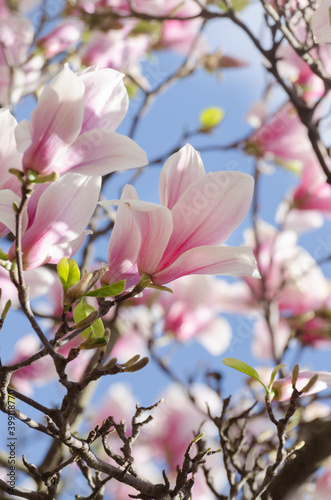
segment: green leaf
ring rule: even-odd
[[[2,312],[1,316],[1,320],[4,321],[9,310],[11,306],[11,300],[7,300]],[[1,288],[0,290],[1,292]]]
[[[72,287],[78,283],[80,279],[80,271],[77,262],[73,259],[68,259],[67,257],[63,257],[57,265],[57,271],[61,282],[65,292],[69,290],[68,289]]]
[[[91,338],[88,339],[79,346],[80,349],[93,349],[106,346],[108,341],[108,339],[104,336],[100,337],[94,337],[90,339]]]
[[[208,108],[203,111],[200,115],[200,121],[201,127],[200,131],[209,131],[218,125],[222,120],[224,116],[224,112],[221,108],[217,107],[212,107],[214,108]]]
[[[253,378],[262,384],[266,391],[267,393],[268,389],[260,379],[259,375],[255,369],[246,363],[240,360],[233,358],[225,358],[224,360],[223,358],[223,363],[227,366],[231,367]]]
[[[98,297],[113,297],[123,292],[125,288],[125,280],[123,280],[110,285],[105,285],[98,289],[83,294],[83,296]]]
[[[281,365],[277,365],[273,370],[271,374],[270,381],[268,387],[268,392],[271,393],[274,380],[277,373],[282,367],[287,366],[283,364],[279,364]]]
[[[131,32],[130,35],[134,35],[147,34],[156,35],[158,39],[159,37],[160,39],[162,28],[162,24],[159,22],[153,22],[142,20],[135,27]]]
[[[0,260],[7,261],[8,261],[8,256],[0,247]]]
[[[238,12],[240,12],[250,3],[249,0],[230,0],[230,2],[229,2],[231,6],[233,11]],[[218,3],[219,8],[226,12],[229,10],[226,4],[226,2],[221,0]]]
[[[105,329],[101,318],[98,318],[93,324],[81,332],[85,339],[91,338],[92,339],[96,337],[103,337]],[[90,314],[95,311],[94,307],[86,303],[84,299],[78,303],[75,308],[73,314],[75,323],[78,323],[84,319]]]
[[[171,293],[173,293],[173,290],[171,288],[161,285],[157,285],[151,284],[147,287],[150,288],[151,288],[161,291],[165,291]]]

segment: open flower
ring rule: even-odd
[[[321,391],[326,389],[331,386],[331,373],[322,371],[318,372],[312,371],[304,371],[299,373],[297,380],[295,385],[297,390],[300,391],[305,388],[314,375],[318,375],[317,381],[308,390],[303,393],[303,395],[307,395],[314,394]],[[292,384],[292,375],[275,381],[272,388],[276,391],[275,399],[279,401],[284,401],[289,400],[291,396],[293,391]]]
[[[120,200],[118,214],[120,225],[116,223],[109,245],[108,256],[110,270],[101,278],[104,283],[113,282],[114,277],[128,280],[128,285],[132,285],[139,280],[139,276],[147,274],[155,285],[161,285],[173,281],[181,276],[193,274],[225,274],[235,276],[250,276],[259,277],[255,259],[250,249],[221,246],[245,217],[249,209],[253,191],[253,177],[239,172],[217,172],[206,174],[199,154],[189,145],[185,145],[180,151],[169,158],[162,169],[160,177],[159,192],[162,205],[141,201],[132,186],[127,186]],[[102,202],[102,204],[112,204],[115,202]]]
[[[123,75],[115,70],[90,68],[76,74],[66,66],[42,92],[36,108],[31,114],[31,124],[26,120],[21,121],[15,131],[18,150],[23,153],[23,171],[33,170],[46,176],[54,171],[61,174],[69,170],[87,175],[103,175],[118,170],[139,167],[147,163],[145,152],[131,139],[114,132],[126,114],[128,103],[128,96],[122,80]]]
[[[69,173],[52,183],[37,185],[29,201],[27,209],[23,214],[21,249],[22,247],[24,270],[33,269],[49,262],[56,263],[64,256],[71,257],[76,253],[82,244],[86,234],[85,229],[95,209],[98,200],[101,184],[101,177],[90,177],[79,174]],[[8,189],[1,192],[0,207],[0,222],[7,226],[15,235],[15,214],[12,208],[13,202],[20,203],[20,198]],[[8,255],[11,260],[15,258],[15,241],[9,251]]]

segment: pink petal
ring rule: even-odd
[[[109,269],[101,279],[102,283],[111,284],[123,279],[127,279],[126,286],[130,287],[138,282],[139,276],[136,264],[137,256],[139,251],[141,239],[139,228],[133,217],[132,212],[127,203],[119,204],[115,225],[110,238],[108,249],[108,261]],[[139,198],[133,186],[126,185],[124,189],[121,198],[128,200]]]
[[[48,254],[49,258],[48,263],[56,263],[64,257],[71,258],[76,254],[83,244],[87,235],[93,233],[89,229],[81,233],[78,237],[71,241],[66,242],[62,244],[56,244],[49,248]]]
[[[28,149],[32,142],[32,136],[33,130],[32,126],[28,120],[24,119],[16,126],[15,131],[15,137],[17,146],[17,150],[21,153],[23,153]]]
[[[169,266],[179,255],[192,248],[207,245],[221,244],[228,238],[233,231],[244,219],[249,209],[253,193],[254,179],[249,175],[238,172],[223,172],[208,173],[196,180],[183,194],[172,210],[173,222],[173,232],[166,251],[157,271]]]
[[[36,108],[32,113],[31,117],[32,133],[32,143],[25,152],[23,158],[24,170],[30,169],[35,170],[41,173],[49,173],[53,171],[52,163],[63,149],[77,138],[81,130],[83,120],[84,108],[83,93],[84,95],[84,85],[72,71],[66,67],[55,77],[45,89],[41,95]],[[19,125],[17,131],[19,140],[21,135],[26,135],[26,131],[22,134]]]
[[[62,245],[72,241],[79,237],[89,222],[97,204],[101,183],[101,177],[88,177],[78,174],[66,174],[57,181],[49,185],[40,197],[35,216],[34,222],[24,234],[22,240],[23,257],[26,269],[32,269],[50,261],[52,253],[51,247],[55,245]],[[12,247],[10,252],[14,252]]]
[[[153,283],[159,285],[168,283],[182,276],[192,274],[208,274],[238,276],[250,276],[258,278],[259,274],[256,263],[255,258],[251,249],[244,247],[222,247],[203,246],[191,249],[182,254],[172,265],[152,275]]]
[[[323,0],[320,6],[316,10],[313,14],[311,20],[311,25],[314,37],[315,43],[326,43],[331,42],[331,31],[330,14],[331,0]]]
[[[130,208],[134,218],[140,230],[141,238],[141,244],[137,260],[138,269],[140,274],[144,273],[149,274],[153,273],[161,258],[169,240],[172,230],[172,221],[171,212],[165,207],[159,206],[155,204],[138,200],[134,200],[130,202]]]
[[[327,372],[320,371],[304,371],[300,372],[296,383],[296,388],[300,391],[304,388],[311,378],[316,374],[318,374],[318,378],[316,382],[309,391],[302,394],[302,396],[313,394],[321,391],[326,389],[331,386],[331,373]],[[273,388],[276,389],[278,394],[276,395],[275,399],[279,401],[284,401],[290,399],[291,395],[293,391],[292,386],[292,376],[290,376],[285,378],[277,380],[273,383]]]
[[[58,167],[58,171],[72,170],[85,175],[104,175],[111,172],[140,167],[148,163],[146,153],[131,139],[118,133],[103,129],[95,129],[84,133],[68,148],[57,163]]]
[[[124,75],[116,70],[107,68],[103,69],[91,69],[78,74],[79,79],[84,83],[85,88],[84,97],[85,109],[82,132],[97,128],[107,129],[113,131],[117,128],[122,121],[127,111],[129,102],[127,91],[123,83],[123,79]]]
[[[13,176],[7,171],[11,168],[21,168],[21,163],[22,155],[17,152],[14,130],[17,125],[16,119],[13,117],[8,109],[2,108],[0,111],[0,185],[2,185]]]
[[[2,236],[11,232],[14,234],[16,233],[16,220],[15,213],[13,207],[13,203],[19,205],[21,201],[21,198],[9,189],[5,189],[0,191],[0,228],[2,228]],[[24,211],[23,216],[22,230],[24,231],[27,225],[28,221],[27,213]],[[2,227],[2,225],[9,229],[9,231]]]
[[[159,193],[161,204],[171,209],[172,209],[186,189],[197,179],[206,173],[199,153],[189,144],[187,144],[178,152],[172,155],[165,163],[160,174],[159,189]]]

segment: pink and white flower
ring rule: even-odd
[[[234,276],[259,276],[254,258],[251,250],[243,247],[239,248],[220,246],[243,220],[249,210],[253,189],[253,177],[239,172],[217,172],[206,174],[200,156],[191,145],[187,145],[167,160],[161,172],[159,190],[162,206],[151,203],[140,201],[133,187],[129,186],[121,197],[119,211],[120,225],[116,224],[109,244],[108,253],[109,270],[102,278],[103,283],[110,283],[119,276],[129,280],[128,286],[139,280],[139,276],[147,274],[155,285],[162,285],[185,275],[194,274],[226,274]],[[113,202],[102,202],[101,204],[113,204]]]
[[[76,253],[82,244],[86,234],[85,229],[95,209],[98,200],[101,184],[101,177],[90,177],[79,174],[70,173],[63,176],[56,182],[49,184],[43,184],[36,186],[23,217],[22,238],[22,246],[24,269],[33,269],[49,262],[57,262],[64,256],[71,257]],[[11,207],[13,202],[19,203],[20,198],[9,190],[5,190],[0,192],[3,209],[0,214],[0,222],[7,226],[15,235],[15,214]],[[15,258],[15,241],[7,254],[11,260]]]
[[[314,394],[321,391],[326,389],[331,386],[331,373],[327,372],[319,371],[303,371],[300,372],[295,386],[298,391],[300,391],[306,386],[313,376],[317,374],[318,378],[314,385],[306,392],[302,394],[304,396]],[[292,375],[281,379],[276,380],[273,384],[273,388],[276,393],[274,399],[280,401],[284,401],[289,400],[291,396],[293,391],[292,384]]]
[[[73,18],[74,19],[65,19],[49,33],[45,36],[39,39],[36,45],[41,48],[45,57],[50,58],[58,54],[63,51],[67,50],[71,47],[75,47],[80,40],[82,36],[84,28],[84,24],[81,20]]]
[[[256,116],[256,105],[253,112],[248,115],[248,120],[252,123],[258,123],[259,127],[245,142],[245,151],[255,156],[275,163],[297,172],[301,170],[307,155],[311,150],[310,144],[307,137],[307,133],[296,112],[291,104],[287,103],[279,110],[268,119],[264,119],[263,115],[261,111],[261,107],[258,108],[258,116]]]
[[[136,143],[129,138],[114,132],[126,114],[128,103],[127,93],[122,81],[123,75],[111,69],[98,70],[90,67],[76,75],[66,66],[50,83],[44,90],[31,117],[31,124],[26,120],[21,121],[15,131],[18,150],[23,153],[23,171],[32,170],[45,175],[55,171],[61,174],[69,170],[88,175],[103,175],[114,171],[138,167],[147,163],[146,155]]]

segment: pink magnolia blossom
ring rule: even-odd
[[[1,211],[8,210],[11,214],[13,211],[11,206],[4,205],[4,195],[8,190],[12,193],[13,201],[18,201],[21,190],[21,184],[17,178],[17,177],[9,173],[9,169],[13,168],[20,169],[22,156],[16,149],[16,143],[14,135],[14,130],[17,125],[15,118],[11,114],[8,109],[1,109],[0,112],[0,203]],[[10,232],[10,228],[0,222],[0,237],[4,236]]]
[[[71,47],[74,47],[80,40],[82,36],[84,28],[84,24],[81,20],[73,18],[74,19],[65,19],[49,33],[45,36],[37,41],[37,46],[42,48],[44,56],[48,58],[52,57],[61,52],[67,50]]]
[[[278,232],[275,228],[264,222],[259,221],[256,228],[259,244],[258,254],[256,250],[255,233],[251,230],[246,230],[244,242],[252,248],[257,258],[262,280],[255,280],[245,276],[245,282],[224,285],[219,289],[218,298],[220,308],[226,311],[235,312],[247,315],[249,319],[255,320],[254,327],[253,349],[255,356],[263,358],[273,357],[274,351],[277,356],[281,355],[292,336],[296,316],[304,329],[301,318],[305,315],[309,316],[320,309],[324,308],[330,293],[330,288],[329,284],[315,260],[307,251],[297,245],[297,234],[291,231]],[[263,304],[266,299],[270,305],[270,315],[269,320],[275,334],[272,346],[270,330],[264,316]],[[243,323],[240,327],[245,335],[251,331],[251,324]]]
[[[212,276],[191,275],[182,277],[172,283],[172,294],[149,289],[145,290],[142,298],[136,300],[149,306],[155,322],[159,323],[163,333],[159,339],[161,344],[166,340],[170,341],[174,338],[183,344],[194,340],[198,342],[211,354],[217,356],[226,350],[230,343],[232,333],[230,324],[218,314],[220,310],[217,298],[218,284],[218,279]]]
[[[52,272],[45,268],[41,268],[30,271],[23,271],[25,282],[29,287],[29,293],[31,299],[50,292],[55,284],[55,277]],[[1,291],[0,304],[0,311],[2,311],[4,305],[9,299],[11,302],[11,307],[15,308],[19,306],[18,293],[16,288],[10,279],[9,271],[0,266],[0,287]]]
[[[324,95],[324,86],[323,82],[298,55],[292,47],[288,45],[281,44],[281,45],[277,51],[277,55],[280,59],[278,63],[278,67],[281,74],[289,80],[296,88],[304,100],[305,99],[308,103],[312,103]],[[318,57],[322,57],[322,51],[321,50]],[[315,56],[312,50],[309,55]]]
[[[20,65],[27,61],[29,49],[33,41],[34,33],[33,26],[29,20],[14,14],[7,17],[0,19],[0,39],[1,43],[0,54],[0,63],[10,66]]]
[[[11,382],[16,389],[26,394],[32,394],[33,392],[34,385],[40,386],[46,384],[53,379],[55,380],[57,376],[56,370],[50,357],[46,356],[37,360],[30,365],[15,372],[12,377]],[[9,364],[12,365],[25,360],[40,350],[42,346],[41,345],[35,334],[31,333],[21,338],[16,344],[13,358]]]
[[[97,65],[101,68],[111,68],[122,71],[129,74],[138,76],[138,81],[143,83],[143,87],[147,84],[145,80],[141,75],[141,70],[138,62],[149,50],[151,43],[151,36],[148,34],[142,34],[131,36],[129,35],[136,25],[136,23],[131,21],[125,24],[121,30],[111,30],[107,32],[98,31],[94,31],[89,40],[81,49],[80,54],[82,61],[85,65]]]
[[[254,233],[250,230],[245,232],[245,243],[251,246],[257,256],[263,282],[246,277],[245,279],[258,302],[264,298],[277,304],[281,311],[290,311],[294,314],[302,314],[308,311],[313,310],[321,306],[329,295],[329,285],[315,259],[304,249],[297,245],[297,236],[293,231],[278,232],[273,226],[261,221],[257,226],[259,244],[258,255],[256,251],[256,245]]]
[[[182,21],[175,19],[165,20],[162,24],[162,31],[158,45],[165,48],[169,48],[184,53],[193,48],[193,45],[197,43],[197,37],[203,22],[201,18],[195,18]],[[172,12],[176,17],[189,18],[198,15],[201,11],[200,5],[204,5],[205,1],[197,3],[193,0],[186,0],[183,2],[179,2],[176,0],[171,0],[169,1],[164,1],[159,13],[159,15],[172,17]],[[206,48],[200,36],[199,44],[201,50]]]
[[[200,156],[191,146],[187,145],[167,160],[161,172],[159,190],[162,206],[151,203],[140,201],[133,187],[128,186],[121,198],[118,216],[121,224],[116,224],[109,244],[108,253],[109,271],[101,278],[104,283],[113,282],[114,277],[122,276],[122,279],[128,279],[128,285],[138,281],[139,275],[148,274],[155,285],[167,283],[185,275],[194,274],[227,274],[235,276],[246,275],[259,277],[255,260],[250,249],[220,246],[243,220],[250,206],[253,188],[253,180],[251,176],[238,172],[217,172],[206,174]]]
[[[318,375],[317,382],[306,392],[302,396],[314,394],[321,391],[326,389],[331,386],[331,373],[327,372],[319,371],[304,371],[300,372],[295,386],[299,392],[305,387],[312,377],[316,374]],[[276,380],[273,385],[273,388],[276,392],[275,399],[279,401],[284,401],[289,400],[291,396],[293,391],[292,386],[292,375],[281,379]]]
[[[302,210],[317,210],[327,214],[330,218],[331,214],[331,204],[330,200],[331,190],[331,186],[326,183],[325,175],[318,161],[313,153],[311,155],[307,156],[301,178],[301,182],[298,188],[293,192],[293,207]]]
[[[23,217],[23,227],[22,246],[24,269],[33,269],[49,262],[57,262],[64,256],[71,257],[78,251],[85,238],[85,229],[94,211],[98,200],[101,183],[101,177],[89,177],[79,174],[70,173],[65,175],[55,182],[36,186]],[[4,208],[0,213],[0,222],[6,225],[15,235],[15,216],[12,206],[13,201],[18,202],[19,198],[11,190],[5,190],[0,193]],[[15,258],[15,244],[14,242],[8,253],[10,259]]]
[[[308,151],[311,151],[305,127],[302,124],[292,105],[289,102],[267,120],[263,121],[261,125],[245,142],[245,151],[255,156],[275,163],[295,171],[300,171],[305,160]],[[254,123],[258,122],[254,116],[249,115],[249,120],[254,119]],[[259,110],[259,120],[261,117],[261,110]]]
[[[330,0],[323,0],[312,16],[311,21],[311,25],[314,37],[315,43],[327,43],[331,42],[331,35],[330,14],[330,10],[331,4]]]
[[[308,151],[304,160],[301,178],[298,187],[288,193],[284,201],[279,207],[277,215],[277,220],[287,229],[294,230],[299,233],[305,231],[318,228],[324,224],[323,215],[329,218],[331,217],[331,187],[326,181],[325,175],[313,151]],[[330,164],[329,160],[326,157],[326,163]]]
[[[114,131],[123,119],[128,105],[128,97],[122,81],[123,75],[110,69],[97,70],[96,68],[89,68],[76,75],[66,66],[50,83],[44,90],[31,117],[31,124],[26,120],[21,121],[15,131],[19,151],[23,153],[23,168],[25,172],[30,169],[45,175],[55,171],[61,174],[69,170],[89,175],[101,175],[118,170],[139,167],[147,163],[145,153],[129,138],[118,134]]]
[[[29,52],[34,36],[34,30],[32,25],[28,19],[25,19],[15,14],[7,16],[1,16],[0,12],[0,103],[4,106],[10,106],[21,98],[25,94],[36,89],[36,82],[31,88],[32,73],[33,65],[38,57],[33,57],[29,60]],[[40,83],[40,72],[38,72],[38,86]]]
[[[171,384],[161,395],[164,402],[158,408],[153,420],[149,426],[145,428],[148,440],[151,444],[154,451],[154,456],[166,461],[168,465],[168,471],[171,478],[175,476],[177,467],[182,465],[185,452],[188,446],[192,441],[194,437],[193,431],[206,431],[206,438],[211,446],[214,447],[216,443],[214,443],[215,431],[213,427],[205,424],[201,430],[201,425],[208,405],[213,415],[220,411],[220,403],[215,392],[205,385],[195,384],[191,385],[191,390],[197,405],[193,405],[189,400],[182,387],[176,384]],[[218,465],[218,472],[217,477],[219,482],[218,486],[224,485],[224,470],[219,468],[219,461],[217,461]]]

